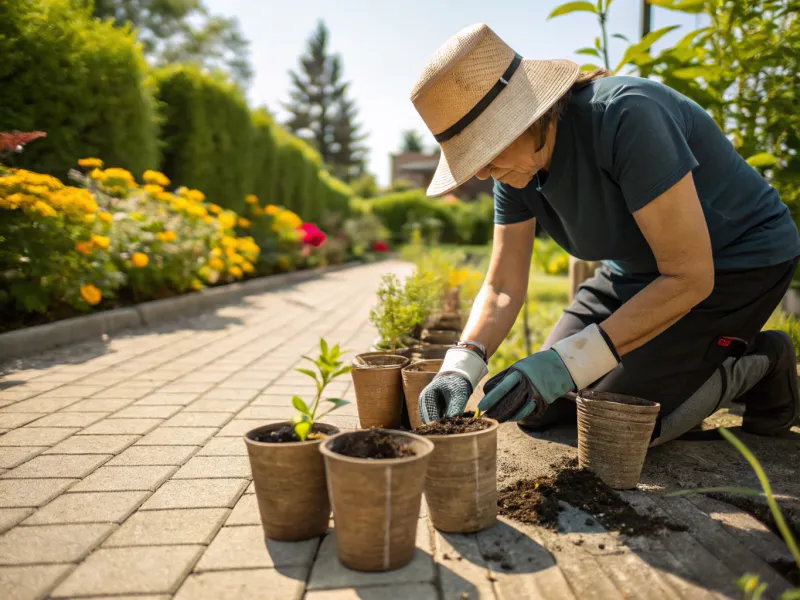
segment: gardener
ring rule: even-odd
[[[509,333],[525,299],[536,222],[568,253],[581,259],[604,261],[593,277],[583,284],[541,349],[488,381],[479,407],[497,420],[523,420],[526,426],[538,430],[576,417],[572,392],[587,388],[632,395],[661,403],[653,444],[676,438],[731,401],[744,404],[743,429],[756,434],[775,435],[788,431],[800,412],[793,345],[783,332],[759,332],[786,292],[800,255],[800,237],[787,209],[771,186],[735,152],[734,147],[700,106],[666,86],[646,79],[609,75],[601,70],[582,75],[571,61],[522,59],[484,24],[462,30],[434,54],[411,94],[412,102],[441,146],[441,160],[427,193],[445,195],[474,176],[494,179],[495,229],[491,264],[457,348],[448,351],[440,372],[420,396],[420,417],[426,422],[461,413],[471,393],[487,372],[486,361]]]

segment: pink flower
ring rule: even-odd
[[[309,223],[303,223],[298,229],[301,234],[302,243],[315,247],[320,247],[324,242],[327,236],[316,225]]]
[[[372,250],[376,252],[384,253],[389,251],[389,249],[388,245],[384,242],[380,241],[373,242],[372,249]]]

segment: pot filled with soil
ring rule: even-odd
[[[422,334],[422,341],[429,344],[452,345],[459,341],[460,331],[429,329],[425,329]]]
[[[456,346],[449,344],[434,344],[424,343],[413,349],[412,355],[412,359],[417,360],[424,360],[443,359],[447,351]]]
[[[414,349],[412,345],[408,345],[408,340],[403,340],[406,345],[394,347],[394,351],[378,337],[374,340],[370,350],[371,353],[401,356],[408,358],[411,358],[412,351]]]
[[[289,541],[300,541],[323,535],[328,528],[331,509],[327,493],[324,463],[318,448],[327,437],[340,433],[336,426],[317,423],[313,425],[310,437],[315,438],[300,442],[295,438],[293,424],[287,421],[263,426],[250,431],[244,435],[249,457],[260,516],[265,536],[274,540]]]
[[[576,398],[578,425],[578,443],[579,465],[591,470],[611,487],[617,489],[631,489],[637,486],[660,407],[658,403],[625,395],[603,392],[582,391]]]
[[[394,428],[399,427],[404,398],[401,370],[410,362],[406,357],[378,352],[367,352],[355,357],[351,374],[353,379],[361,428],[379,427]]]
[[[434,443],[434,449],[429,462],[425,485],[425,494],[431,521],[438,530],[453,533],[466,533],[479,531],[494,525],[497,513],[497,495],[496,466],[498,421],[465,413],[462,417],[451,417],[419,427],[412,432],[425,437]]]
[[[420,360],[412,363],[406,366],[402,369],[402,374],[405,402],[411,428],[416,428],[422,426],[422,422],[419,417],[418,410],[418,400],[421,392],[433,379],[441,367],[443,360],[440,359],[436,360]]]
[[[328,481],[328,491],[333,509],[338,557],[346,567],[361,571],[387,571],[402,567],[413,558],[415,551],[417,523],[427,464],[434,446],[429,440],[409,433],[382,429],[370,429],[362,431],[343,433],[325,440],[320,448],[325,464]]]

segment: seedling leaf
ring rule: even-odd
[[[317,381],[317,374],[310,370],[306,369],[299,368],[294,370],[300,373],[308,376]]]
[[[308,421],[303,421],[294,425],[294,432],[296,437],[301,441],[305,441],[312,427],[312,423]]]
[[[573,2],[568,2],[557,7],[548,15],[547,19],[551,19],[560,16],[575,12],[589,12],[595,14],[598,12],[595,6],[589,2],[585,1],[577,1]]]
[[[292,405],[301,413],[306,416],[310,417],[312,416],[308,407],[304,401],[298,396],[292,396]]]

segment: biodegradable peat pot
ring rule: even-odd
[[[431,344],[435,344],[452,345],[459,341],[460,331],[429,329],[425,329],[422,334],[422,341]]]
[[[429,329],[446,330],[461,331],[464,325],[462,314],[455,312],[451,313],[445,313],[435,316],[431,319]]]
[[[472,432],[423,436],[434,442],[434,450],[429,461],[425,485],[425,496],[431,521],[437,530],[452,533],[467,533],[479,531],[490,527],[495,523],[497,514],[497,490],[496,469],[498,421],[483,417],[491,424],[488,428]]]
[[[327,493],[324,463],[319,452],[320,445],[325,438],[298,442],[261,442],[256,440],[259,435],[293,425],[288,421],[263,426],[247,432],[244,437],[248,452],[262,525],[266,537],[283,541],[300,541],[324,535],[328,527],[331,509]],[[339,433],[338,427],[324,424],[314,424],[314,431],[329,436]]]
[[[443,359],[447,351],[455,346],[451,344],[432,344],[424,343],[415,351],[414,355],[426,360],[433,359]]]
[[[460,287],[456,287],[446,291],[444,295],[443,304],[444,312],[449,313],[459,312],[460,308]]]
[[[351,373],[355,389],[360,425],[364,429],[372,427],[395,428],[400,424],[404,396],[401,371],[409,362],[409,358],[378,352],[367,352],[355,357]]]
[[[402,356],[410,359],[413,349],[406,346],[400,346],[392,350],[381,347],[381,341],[379,337],[374,340],[372,345],[370,348],[370,352],[376,354],[381,354]]]
[[[433,379],[441,367],[443,360],[421,360],[411,363],[402,369],[402,378],[406,405],[411,428],[416,428],[422,425],[418,411],[418,400],[421,392]]]
[[[333,509],[338,557],[346,567],[361,571],[386,571],[399,568],[407,564],[415,555],[417,523],[427,464],[434,447],[429,440],[409,433],[379,429],[338,434],[324,441],[320,448],[325,460],[329,495]],[[385,459],[350,457],[337,452],[346,444],[359,439],[363,440],[376,433],[389,435],[397,444],[414,452],[413,456]]]
[[[660,407],[658,403],[620,394],[584,391],[577,395],[578,443],[579,465],[593,471],[609,486],[616,489],[631,489],[637,486]]]

